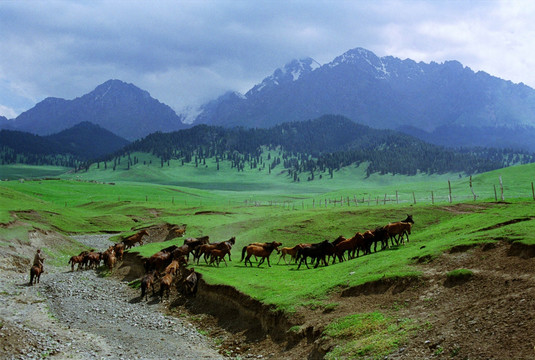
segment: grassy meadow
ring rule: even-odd
[[[25,238],[27,230],[32,228],[51,229],[67,234],[125,232],[148,225],[164,222],[187,225],[187,238],[209,235],[212,242],[236,238],[231,261],[218,267],[206,265],[202,260],[195,268],[210,283],[228,284],[261,301],[291,314],[303,306],[330,307],[329,296],[333,291],[386,277],[420,276],[415,264],[421,259],[431,259],[457,245],[481,244],[496,241],[518,241],[535,245],[535,223],[532,219],[534,204],[531,182],[535,180],[535,164],[512,167],[473,176],[472,185],[477,198],[473,199],[468,175],[406,176],[376,175],[366,178],[362,168],[346,168],[336,173],[332,179],[325,177],[312,181],[294,182],[280,171],[269,174],[258,169],[238,173],[223,166],[218,172],[210,164],[203,168],[176,164],[164,167],[138,164],[129,170],[93,168],[89,172],[60,174],[61,180],[4,181],[0,183],[0,223],[6,224],[18,220],[18,226],[0,227],[0,246],[5,246],[15,239]],[[339,234],[347,237],[403,218],[412,213],[415,222],[409,242],[404,246],[395,247],[353,260],[315,269],[286,264],[274,253],[271,257],[271,266],[247,267],[240,260],[242,247],[252,242],[280,241],[284,246],[335,239]],[[183,239],[175,239],[169,242],[135,247],[136,251],[148,256],[171,244],[181,244]],[[387,321],[379,314],[374,314],[374,321]],[[505,201],[501,201],[500,176]],[[448,180],[450,180],[452,197],[450,203]]]

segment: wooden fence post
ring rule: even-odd
[[[502,178],[500,174],[499,179],[500,184],[501,196],[501,201],[504,201],[504,194],[503,187]]]
[[[413,199],[415,205],[416,203],[416,199],[414,191],[412,194],[413,194]]]
[[[497,201],[497,194],[496,185],[495,184],[493,185],[494,189],[495,201]]]
[[[399,204],[399,201],[398,192],[396,189],[396,203]]]
[[[431,196],[432,204],[434,204],[434,194],[432,190],[431,192]]]
[[[470,176],[469,181],[469,183],[470,189],[473,195],[473,199],[475,202],[476,198],[476,195],[473,189],[472,180],[472,176]]]
[[[451,183],[449,179],[448,181],[449,193],[448,198],[449,196],[449,201],[451,204],[452,200],[451,187]]]
[[[385,192],[384,201],[384,205],[386,205],[387,194]]]

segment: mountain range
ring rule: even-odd
[[[336,114],[343,115],[358,123],[376,128],[395,129],[421,138],[433,143],[451,146],[471,146],[475,143],[486,146],[512,146],[535,150],[531,137],[535,132],[535,90],[523,84],[517,84],[494,77],[484,72],[475,72],[456,61],[448,61],[442,64],[417,62],[409,59],[403,60],[389,56],[380,58],[368,50],[359,48],[350,50],[327,64],[319,66],[311,59],[292,62],[275,72],[245,94],[228,94],[205,105],[195,122],[227,126],[266,127],[285,122],[312,119],[324,114]],[[505,134],[515,135],[515,138],[504,138]]]
[[[81,122],[90,122],[110,131],[119,136],[129,140],[133,140],[157,131],[167,132],[182,129],[186,127],[179,116],[168,106],[151,97],[149,93],[133,85],[117,80],[110,80],[98,86],[92,91],[80,97],[71,100],[49,97],[40,102],[33,108],[20,114],[16,119],[0,121],[0,128],[30,132],[39,135],[49,135],[69,128]]]
[[[229,127],[268,128],[282,123],[314,119],[326,114],[342,115],[357,123],[379,129],[394,129],[435,144],[453,147],[479,146],[523,149],[535,152],[535,90],[521,83],[515,84],[480,71],[476,72],[456,61],[422,63],[390,56],[380,57],[362,47],[348,51],[323,66],[310,58],[292,61],[261,81],[244,94],[230,92],[201,106],[193,123]],[[46,135],[66,129],[82,121],[89,121],[129,140],[136,140],[156,131],[169,132],[192,126],[183,122],[187,114],[178,115],[168,106],[151,97],[148,92],[118,80],[109,80],[91,92],[73,100],[47,98],[13,120],[0,119],[0,127]]]

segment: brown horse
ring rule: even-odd
[[[87,269],[94,268],[96,269],[99,266],[103,256],[103,254],[99,252],[88,252],[84,257],[84,263]]]
[[[335,245],[334,249],[335,257],[337,256],[340,262],[344,261],[344,256],[343,256],[346,251],[348,252],[348,260],[354,258],[356,252],[356,257],[359,257],[359,253],[362,249],[364,255],[368,254],[371,245],[371,241],[358,231],[354,236],[348,239],[342,240]]]
[[[144,296],[146,301],[147,300],[148,294],[149,289],[152,289],[152,293],[153,297],[155,294],[155,290],[154,283],[158,274],[155,270],[150,273],[144,275],[141,281],[141,298],[142,300]]]
[[[283,244],[279,242],[274,241],[270,243],[266,243],[261,246],[257,245],[251,245],[245,246],[242,250],[242,257],[240,261],[243,261],[245,257],[245,266],[247,266],[248,260],[252,268],[252,263],[250,259],[253,255],[261,258],[261,259],[257,266],[258,267],[267,259],[268,266],[271,267],[269,257],[274,250],[280,251],[277,248]],[[247,253],[247,256],[244,254]]]
[[[230,257],[230,248],[226,247],[223,249],[213,249],[210,253],[210,260],[209,265],[211,265],[215,261],[218,267],[219,267],[221,259],[222,260],[224,261],[226,266],[229,266],[226,262],[225,257],[228,253]]]
[[[124,239],[123,239],[122,243],[124,244],[124,249],[127,250],[134,246],[138,243],[143,246],[143,241],[142,239],[144,235],[149,236],[149,235],[146,229],[144,229],[132,235]]]
[[[229,250],[228,255],[229,253],[229,262],[231,259],[230,250],[235,243],[235,236],[226,241],[215,243],[203,244],[198,247],[198,252],[194,255],[198,265],[201,258],[199,257],[204,256],[205,263],[208,263],[208,259],[212,250],[217,249],[222,250],[227,249]]]
[[[190,247],[190,254],[192,251],[193,255],[194,259],[196,260],[199,249],[200,246],[209,243],[209,236],[202,236],[204,237],[194,238],[188,238],[184,240],[184,245],[186,245]],[[188,255],[188,262],[189,260],[189,253]]]
[[[114,267],[115,267],[117,260],[115,255],[113,252],[109,254],[105,263],[109,270],[112,272]]]
[[[170,274],[165,274],[160,280],[160,298],[163,299],[164,293],[167,293],[167,298],[169,298],[170,290],[172,284],[173,278],[174,277]]]
[[[197,292],[198,288],[199,277],[195,271],[194,268],[190,268],[186,273],[182,282],[183,284],[184,294],[187,296],[195,296]]]
[[[183,224],[182,226],[175,228],[174,228],[170,231],[174,237],[183,237],[186,232],[186,224]]]
[[[75,264],[78,264],[78,266],[77,270],[79,270],[82,268],[85,254],[82,253],[82,254],[76,256],[72,256],[69,260],[68,264],[72,265],[71,266],[71,271],[74,271],[74,268]]]
[[[33,265],[30,270],[30,278],[29,285],[31,286],[37,283],[39,283],[40,279],[40,276],[43,270],[42,265]]]
[[[396,240],[396,244],[399,244],[400,240],[403,245],[404,243],[404,238],[406,234],[408,243],[409,239],[409,234],[411,234],[412,223],[408,222],[398,222],[394,223],[391,223],[384,226],[388,236],[391,240],[392,247],[394,244],[394,240]]]
[[[309,247],[311,245],[309,244],[299,244],[292,247],[282,247],[280,250],[280,254],[281,254],[277,263],[278,264],[279,264],[281,259],[284,259],[285,263],[289,264],[286,260],[286,255],[288,255],[291,257],[290,262],[290,264],[292,260],[296,261],[297,251],[305,247]]]
[[[113,246],[116,256],[119,261],[122,261],[124,253],[125,248],[125,244],[123,243],[118,243]]]
[[[177,259],[173,259],[170,264],[166,267],[164,272],[167,274],[171,274],[175,277],[179,270],[179,260]]]
[[[147,273],[153,270],[160,272],[168,266],[172,262],[172,257],[171,253],[161,251],[154,254],[149,258],[145,260],[144,265]]]

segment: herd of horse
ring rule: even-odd
[[[304,263],[307,268],[309,268],[307,259],[310,258],[316,269],[322,262],[326,267],[328,264],[328,258],[331,257],[333,265],[336,261],[342,262],[346,260],[346,253],[348,260],[359,256],[360,252],[364,255],[371,254],[372,244],[375,252],[377,251],[377,245],[381,243],[381,251],[389,246],[388,241],[390,240],[392,246],[404,243],[406,237],[408,242],[412,226],[414,223],[412,215],[407,215],[406,219],[375,228],[374,230],[368,230],[363,233],[358,232],[350,238],[346,238],[342,236],[337,237],[334,241],[325,240],[317,243],[303,243],[290,247],[285,247],[280,249],[279,263],[282,258],[286,263],[286,255],[289,255],[298,265],[297,270]]]
[[[282,260],[287,264],[296,263],[298,270],[303,264],[309,269],[309,263],[316,268],[322,264],[327,266],[331,260],[332,264],[360,257],[360,253],[366,255],[377,251],[378,243],[381,250],[395,244],[404,244],[405,238],[408,242],[414,222],[411,214],[407,216],[404,220],[387,224],[362,233],[358,232],[348,239],[341,235],[332,241],[326,240],[315,243],[301,243],[291,247],[281,247],[282,243],[276,241],[261,243],[251,243],[242,248],[240,261],[244,262],[244,266],[253,266],[252,259],[254,257],[259,268],[265,261],[270,268],[270,256],[275,251],[280,254],[277,264]],[[148,299],[149,292],[156,296],[156,286],[161,301],[165,296],[169,297],[170,291],[173,286],[180,292],[186,296],[196,296],[200,275],[192,268],[187,267],[189,263],[199,265],[202,258],[206,264],[219,267],[222,261],[227,266],[226,258],[232,262],[231,250],[236,240],[234,236],[225,241],[211,243],[209,236],[196,238],[186,238],[181,246],[173,245],[163,249],[144,260],[145,275],[140,279],[141,299]],[[70,257],[71,272],[78,263],[78,270],[85,269],[95,269],[103,262],[111,272],[117,261],[122,260],[124,251],[138,244],[143,245],[143,236],[151,236],[145,229],[125,238],[121,242],[111,246],[105,252],[83,251],[78,255]],[[30,281],[38,280],[40,272],[32,267]],[[185,225],[179,235],[183,236],[185,232]],[[287,262],[286,256],[290,256],[290,262]]]

